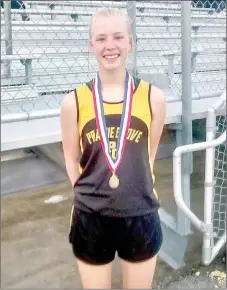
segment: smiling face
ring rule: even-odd
[[[114,13],[116,14],[99,15],[94,17],[90,31],[90,47],[98,62],[100,67],[105,70],[117,70],[125,67],[125,62],[129,53],[132,49],[132,38],[129,34],[129,30],[126,17],[120,14]]]

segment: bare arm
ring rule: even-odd
[[[150,160],[152,168],[153,168],[154,163],[158,147],[162,133],[163,130],[166,113],[166,102],[165,97],[163,93],[159,88],[152,86],[150,96],[151,105],[152,113],[152,121],[150,129]]]
[[[77,110],[75,96],[74,92],[71,92],[65,96],[61,108],[60,118],[62,137],[62,142],[66,168],[70,181],[73,187],[79,176],[80,175],[79,170],[80,149],[79,142],[79,135],[77,123]]]

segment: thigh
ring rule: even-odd
[[[122,281],[123,283],[122,288],[125,289],[150,289],[152,286],[153,278],[155,271],[157,258],[157,254],[151,258],[147,259],[143,261],[135,262],[131,262],[124,260],[120,259],[122,272]]]
[[[108,222],[105,218],[95,215],[75,210],[73,214],[71,226],[70,236],[70,242],[72,245],[73,252],[77,260],[78,269],[83,287],[84,288],[106,288],[106,289],[111,287],[111,274],[112,262],[115,256],[115,251],[114,244],[109,234]]]
[[[163,238],[160,219],[157,211],[153,213],[140,216],[127,218],[123,220],[122,225],[122,234],[119,240],[118,250],[118,254],[121,260],[122,267],[123,273],[123,279],[124,287],[134,288],[149,288],[151,285],[156,264],[157,255],[160,248],[162,244]]]
[[[111,289],[111,280],[112,266],[112,262],[102,265],[94,265],[86,263],[85,262],[78,259],[77,260],[78,269],[80,276],[83,289]]]
[[[114,242],[109,235],[110,231],[108,226],[108,222],[105,218],[98,215],[86,213],[78,210],[75,210],[73,214],[71,226],[70,236],[70,242],[72,245],[73,252],[76,257],[82,261],[89,264],[96,265],[102,265],[110,263],[114,259],[115,253],[115,247]]]

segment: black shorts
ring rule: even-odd
[[[157,211],[144,215],[133,217],[108,217],[95,214],[86,213],[75,209],[72,218],[69,240],[72,245],[73,253],[78,259],[91,264],[95,264],[99,265],[108,263],[114,260],[117,251],[119,258],[132,262],[137,262],[145,260],[155,256],[158,252],[162,244],[163,238],[159,215]]]

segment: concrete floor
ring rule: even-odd
[[[55,185],[8,196],[3,196],[1,200],[2,215],[1,222],[1,234],[2,238],[1,251],[1,289],[12,288],[72,288],[76,289],[82,287],[79,277],[76,265],[76,261],[73,257],[68,238],[70,213],[73,193],[68,182],[63,182]],[[188,250],[186,254],[186,267],[180,270],[174,272],[169,266],[159,258],[154,280],[153,288],[163,288],[169,283],[174,280],[186,270],[199,262],[201,258],[201,234],[196,230],[189,240]],[[172,159],[165,159],[163,160],[158,160],[155,165],[156,187],[161,199],[162,205],[168,212],[172,213],[176,212],[176,207],[174,202],[172,186]],[[203,213],[203,205],[204,157],[199,153],[194,160],[194,172],[192,176],[192,209],[202,217]],[[117,258],[113,266],[113,288],[121,288],[121,276],[119,263]],[[68,199],[56,204],[46,204],[45,200],[52,196],[53,195],[64,195]]]

